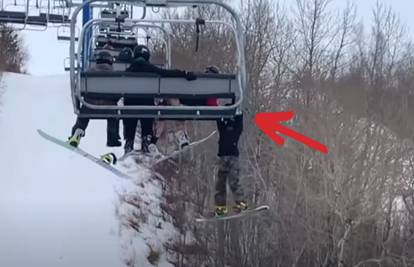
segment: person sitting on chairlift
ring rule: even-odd
[[[101,48],[109,50],[114,50],[113,44],[111,40],[108,40],[104,46]]]
[[[150,54],[148,47],[141,45],[137,45],[134,49],[134,60],[130,66],[128,67],[126,71],[131,72],[135,72],[156,73],[163,77],[183,77],[190,81],[196,79],[195,73],[182,70],[169,70],[160,68],[154,65],[149,62]],[[148,153],[154,156],[161,154],[156,146],[157,137],[154,134],[153,128],[154,118],[140,118],[141,126],[141,151],[144,153]],[[125,142],[124,149],[126,154],[130,152],[134,149],[134,143],[135,135],[138,119],[134,118],[126,118],[124,121],[124,134]],[[124,105],[146,105],[150,106],[154,105],[154,98],[124,98]]]
[[[113,147],[120,146],[123,144],[120,142],[119,129],[119,120],[115,118],[107,118],[107,147]],[[78,147],[81,138],[85,136],[85,132],[89,122],[89,118],[84,118],[78,117],[75,124],[72,128],[71,136],[68,141],[71,146]],[[90,69],[92,71],[113,71],[113,66],[112,66],[114,59],[110,53],[105,51],[101,51],[95,56],[96,62],[95,66]],[[116,105],[119,99],[98,99],[89,97],[84,100],[87,102],[98,105]]]

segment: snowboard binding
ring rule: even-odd
[[[115,165],[117,161],[117,158],[115,154],[113,153],[108,153],[101,155],[100,158],[102,161],[109,165]]]

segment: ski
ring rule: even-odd
[[[52,136],[45,132],[39,129],[37,129],[37,131],[41,137],[45,138],[47,140],[60,146],[70,150],[88,159],[111,172],[119,177],[128,179],[131,178],[127,175],[123,173],[108,163],[104,162],[102,159],[98,158],[79,148],[76,148],[68,144],[68,143],[57,138]],[[113,155],[114,154],[110,153],[107,155],[111,154]]]
[[[269,206],[267,205],[263,205],[252,209],[248,209],[239,213],[235,214],[232,214],[220,217],[212,216],[200,217],[195,219],[197,223],[198,222],[213,222],[229,220],[243,217],[252,215],[257,214],[263,211],[269,210]]]

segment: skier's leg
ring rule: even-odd
[[[176,122],[175,128],[175,134],[176,142],[178,146],[179,149],[181,149],[190,144],[190,142],[186,129],[185,125],[185,121],[178,121],[180,122]]]
[[[89,119],[85,118],[82,118],[78,117],[75,124],[72,128],[71,135],[68,139],[68,143],[72,146],[74,147],[78,147],[80,142],[80,139],[85,135],[85,131],[89,122]]]
[[[85,132],[89,122],[89,119],[87,118],[82,118],[78,117],[73,127],[72,128],[71,133],[72,137],[77,129],[81,129],[84,133]]]
[[[190,144],[190,142],[186,129],[185,121],[177,121],[171,124],[174,132],[173,133],[175,138],[175,142],[178,147],[178,149],[181,149]],[[181,100],[182,99],[176,98],[169,98],[164,102],[168,105],[173,106],[178,106],[182,105]]]
[[[226,214],[227,213],[226,202],[226,182],[228,174],[228,165],[225,158],[224,157],[220,157],[218,166],[219,164],[217,179],[215,186],[215,205],[216,207],[215,212],[217,216],[222,216]]]
[[[142,138],[141,143],[141,148],[144,153],[148,153],[151,157],[156,158],[160,158],[163,156],[156,145],[156,143],[158,139],[155,135],[153,129],[154,119],[150,118],[145,118],[147,119],[141,119],[141,134]]]
[[[114,118],[111,118],[107,119],[107,146],[121,146],[120,138],[119,133],[119,120]]]
[[[121,140],[121,137],[119,133],[120,131],[120,119],[115,119],[114,128],[115,130],[114,131],[116,134],[115,138],[118,140]]]
[[[157,139],[154,135],[153,128],[154,119],[150,118],[142,118],[144,119],[140,119],[141,125],[141,133],[142,141],[141,139],[142,149],[145,152],[149,144],[154,143],[158,140]]]
[[[141,120],[140,118],[141,124],[141,134],[142,136],[146,136],[150,135],[151,137],[151,141],[156,141],[156,138],[153,131],[153,125],[154,119],[152,118],[142,118]]]
[[[136,129],[138,121],[138,119],[132,118],[125,118],[127,119],[123,119],[124,129],[124,135],[125,143],[124,148],[126,154],[134,149],[134,142]]]
[[[138,119],[134,118],[125,118],[127,119],[123,119],[124,129],[124,135],[125,143],[124,148],[125,154],[133,150],[134,148],[134,143],[136,130],[138,122]],[[142,103],[143,99],[129,98],[124,98],[124,104],[125,106],[130,105],[143,105],[146,103]]]

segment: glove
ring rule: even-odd
[[[219,133],[226,132],[224,131],[232,132],[235,134],[240,135],[243,130],[243,114],[239,114],[241,115],[237,115],[233,118],[225,119],[221,119],[217,120],[217,127],[219,131]]]
[[[192,72],[186,72],[185,75],[186,80],[188,81],[192,81],[197,79],[197,76]]]

